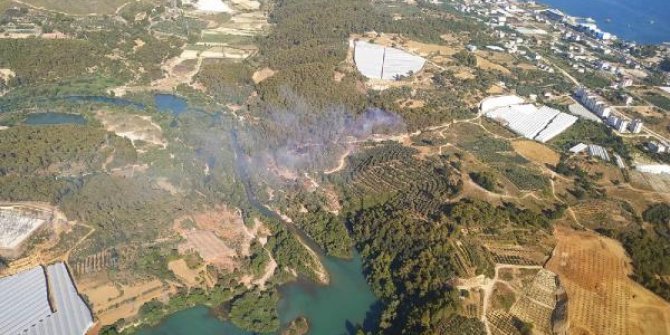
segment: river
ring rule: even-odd
[[[307,318],[310,326],[309,335],[353,334],[355,325],[363,325],[368,315],[375,312],[378,300],[372,292],[362,273],[362,262],[359,255],[355,254],[351,260],[344,260],[325,256],[315,243],[301,231],[289,223],[285,227],[298,236],[311,248],[316,252],[330,277],[330,284],[322,285],[303,279],[285,285],[279,288],[281,296],[278,308],[279,318],[283,326],[300,316]],[[207,308],[199,306],[173,314],[156,326],[140,330],[139,335],[247,335],[251,333],[238,328],[230,322],[222,322],[208,312]],[[236,155],[236,172],[244,186],[249,203],[263,215],[282,221],[277,214],[259,202],[252,189],[245,156],[237,140],[237,134],[234,129],[230,134],[231,144]],[[167,111],[178,117],[180,114],[189,112],[186,102],[182,99],[173,96],[168,97],[160,96],[161,104],[158,111]]]
[[[325,256],[316,244],[308,236],[291,224],[286,224],[287,229],[301,238],[319,257],[330,277],[330,284],[321,285],[305,279],[300,279],[279,288],[281,296],[278,308],[281,324],[285,325],[300,316],[307,318],[310,326],[309,334],[316,335],[350,334],[356,325],[363,325],[369,313],[373,313],[378,300],[373,294],[362,273],[362,263],[359,255],[355,254],[351,260],[344,260]],[[230,322],[221,321],[211,314],[206,307],[199,306],[170,315],[157,326],[139,330],[138,335],[248,335],[252,333],[240,329]],[[235,154],[236,172],[244,186],[249,203],[263,215],[283,223],[281,217],[261,203],[252,190],[246,156],[238,143],[237,133],[234,129],[229,135]],[[75,114],[49,113],[30,114],[23,123],[34,125],[65,124],[82,124],[87,121],[83,116]],[[184,113],[199,112],[190,110],[187,101],[174,95],[159,94],[155,96],[155,103],[158,111],[172,114],[177,117]],[[85,103],[103,103],[144,109],[145,105],[124,99],[107,97],[72,96],[64,98],[70,101]]]

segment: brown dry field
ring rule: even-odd
[[[477,51],[477,67],[484,70],[492,70],[499,71],[505,74],[510,74],[511,72],[505,67],[499,64],[493,62],[484,57],[483,56],[484,52],[479,51],[478,53]]]
[[[37,8],[76,15],[101,14],[112,14],[121,6],[130,1],[126,0],[88,0],[84,1],[78,0],[60,0],[56,1],[52,0],[24,0],[24,2]],[[7,3],[12,3],[11,1],[7,1]],[[4,1],[0,1],[1,4]]]
[[[219,266],[221,268],[233,271],[238,265],[236,258],[237,255],[234,249],[231,248],[212,232],[204,230],[191,230],[183,235],[187,241],[179,245],[179,253],[184,254],[190,251],[196,251],[205,262]]]
[[[511,143],[516,152],[525,158],[532,161],[543,165],[548,164],[553,166],[557,165],[560,160],[560,154],[554,151],[547,146],[537,142],[528,140],[518,140]]]
[[[610,199],[593,199],[582,201],[572,206],[573,210],[580,223],[586,227],[593,229],[601,227],[616,229],[621,229],[633,223],[633,219],[630,213],[627,213],[623,207],[623,204],[618,201]]]
[[[120,289],[115,286],[112,282],[105,278],[97,278],[93,279],[79,280],[78,285],[79,291],[87,297],[93,312],[102,325],[107,325],[112,324],[121,319],[129,319],[136,315],[140,308],[144,303],[156,298],[166,298],[173,290],[164,286],[159,280],[155,279],[149,281],[139,282],[132,285],[121,285]]]
[[[456,78],[464,80],[472,79],[476,77],[472,72],[472,70],[466,67],[453,67],[456,69],[456,73],[454,75]]]
[[[486,93],[492,95],[496,95],[504,93],[504,88],[500,86],[496,85],[492,85],[487,89]]]
[[[174,66],[173,71],[175,75],[180,76],[184,76],[196,70],[196,65],[197,67],[198,63],[197,59],[186,59]]]
[[[670,330],[670,304],[630,279],[631,267],[630,262],[622,247],[617,241],[586,231],[576,231],[566,227],[556,226],[555,233],[558,242],[553,256],[547,264],[548,269],[557,273],[566,289],[569,299],[568,312],[570,323],[571,334],[605,334],[609,335],[628,334],[668,334]]]
[[[258,222],[252,227],[247,227],[237,209],[228,207],[222,204],[216,207],[175,220],[173,229],[187,240],[179,246],[181,254],[193,249],[208,263],[216,265],[223,269],[234,270],[239,266],[239,259],[250,256],[250,245],[254,239],[265,240],[270,234],[262,223]],[[188,228],[182,227],[186,219],[191,219],[197,227]]]
[[[453,55],[462,50],[462,48],[450,47],[451,46],[432,44],[427,44],[409,40],[403,45],[406,50],[419,55],[425,57],[435,54],[443,56],[449,56]]]
[[[189,268],[185,260],[180,258],[180,259],[175,260],[168,263],[168,267],[175,275],[179,279],[188,286],[192,287],[198,285],[199,271]]]
[[[631,180],[630,184],[635,187],[645,191],[655,191],[661,193],[670,193],[670,176],[666,176],[662,174],[657,175],[653,174],[642,173],[637,171],[630,171]]]
[[[574,160],[581,169],[591,175],[602,174],[602,178],[596,181],[599,186],[610,186],[614,185],[614,181],[624,182],[624,177],[622,171],[615,164],[607,164],[598,159],[592,158],[587,158],[584,153],[579,156],[575,156],[570,161]]]

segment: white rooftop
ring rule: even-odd
[[[373,79],[394,80],[399,76],[405,76],[411,73],[415,73],[421,70],[425,63],[425,59],[394,48],[373,44],[362,41],[356,41],[354,45],[355,49],[354,60],[358,69],[365,77]]]
[[[570,152],[575,153],[579,153],[583,151],[588,147],[587,145],[583,143],[580,143],[576,145],[569,149]]]
[[[657,174],[670,174],[670,165],[664,164],[650,164],[646,165],[638,165],[636,166],[636,170],[637,170],[644,173]]]
[[[46,272],[43,267],[38,267],[4,278],[0,278],[0,334],[7,335],[83,335],[93,324],[91,312],[77,292],[63,262],[47,266]]]
[[[564,131],[571,126],[577,121],[577,117],[563,113],[555,109],[545,106],[539,108],[532,104],[523,104],[524,100],[517,96],[498,96],[484,99],[480,104],[480,108],[484,115],[504,125],[514,132],[526,138],[535,140],[544,143],[550,140]]]
[[[0,249],[12,249],[16,247],[27,238],[45,222],[45,220],[28,215],[21,212],[10,207],[0,207]]]
[[[233,12],[232,8],[231,8],[225,3],[221,0],[189,0],[184,3],[191,3],[197,10],[205,12],[220,13],[228,13]]]

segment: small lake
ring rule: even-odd
[[[168,112],[176,116],[177,116],[183,113],[188,109],[188,105],[185,99],[171,94],[156,94],[154,97],[154,101],[157,108],[160,112]]]
[[[290,284],[280,289],[282,296],[278,307],[282,324],[286,324],[300,316],[306,317],[310,325],[310,334],[314,335],[341,334],[349,334],[356,325],[363,325],[366,315],[377,301],[362,273],[362,262],[360,256],[356,255],[356,257],[349,261],[336,259],[331,257],[323,257],[322,261],[331,277],[331,285],[319,286],[309,282],[299,282]]]
[[[363,322],[377,300],[362,274],[361,259],[357,254],[352,260],[342,260],[324,256],[322,260],[331,277],[331,285],[323,286],[302,280],[284,286],[280,290],[282,296],[278,308],[282,325],[286,324],[299,316],[307,317],[310,327],[309,335],[325,335],[348,334],[353,333],[353,327]],[[253,333],[241,330],[229,322],[222,322],[209,313],[208,309],[204,307],[196,307],[172,315],[167,318],[158,326],[140,331],[137,335],[249,335]]]
[[[59,113],[51,112],[44,113],[37,113],[29,114],[26,118],[23,123],[29,125],[50,125],[69,124],[73,124],[82,125],[87,123],[86,119],[82,115],[76,114]]]

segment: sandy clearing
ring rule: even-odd
[[[486,93],[491,95],[495,95],[504,93],[504,88],[500,86],[496,85],[492,85],[487,89]]]
[[[259,70],[255,72],[252,76],[252,80],[257,84],[275,75],[276,71],[275,71],[268,67]]]
[[[238,208],[230,208],[222,204],[216,207],[175,220],[174,229],[188,241],[179,246],[180,253],[184,253],[190,250],[196,251],[207,262],[232,271],[238,267],[240,258],[248,257],[251,253],[250,248],[252,242],[256,239],[263,245],[267,242],[267,237],[272,234],[259,220],[255,220],[253,226],[248,227],[245,223]],[[183,227],[183,221],[190,219],[195,223],[195,227]]]
[[[146,43],[142,40],[138,38],[134,40],[133,52],[135,52],[145,45]]]
[[[231,3],[237,8],[244,10],[258,10],[260,7],[260,2],[253,0],[230,0]]]
[[[395,101],[395,103],[406,108],[411,109],[421,108],[425,106],[425,101],[421,100],[409,99],[399,99]]]
[[[102,123],[106,130],[116,133],[119,136],[127,138],[133,142],[140,140],[144,142],[166,148],[167,142],[162,135],[162,130],[160,126],[152,121],[151,117],[132,114],[120,113],[116,113],[104,110],[100,110],[95,113],[95,117]]]
[[[9,68],[0,68],[0,79],[6,80],[16,76],[14,75],[16,75],[14,71]]]
[[[206,262],[227,270],[232,271],[236,269],[238,265],[236,260],[237,254],[235,250],[229,246],[211,231],[201,230],[194,229],[183,234],[186,241],[179,245],[178,249],[181,254],[192,252],[197,252],[202,258]]]

